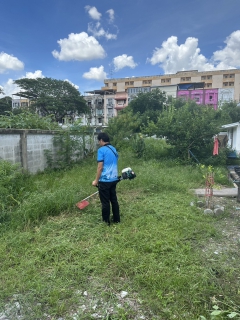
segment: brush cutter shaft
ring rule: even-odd
[[[86,200],[91,197],[97,194],[99,191],[96,191],[96,192],[92,194],[84,199],[82,201]]]

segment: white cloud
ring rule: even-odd
[[[11,95],[16,93],[20,91],[20,88],[15,84],[13,79],[7,79],[9,80],[5,83],[4,83],[2,87],[4,92],[4,95],[0,95],[0,97],[3,96],[11,96]],[[41,70],[37,70],[34,72],[26,72],[26,75],[19,78],[19,79],[26,78],[34,79],[39,78],[44,78],[44,75],[43,75]]]
[[[105,12],[109,14],[109,21],[111,24],[114,20],[114,10],[112,9],[110,9]]]
[[[165,73],[174,73],[178,71],[189,70],[195,69],[199,71],[220,70],[227,69],[236,68],[240,66],[240,30],[234,32],[225,40],[226,46],[222,49],[214,52],[212,57],[208,59],[202,54],[200,52],[200,48],[198,48],[198,38],[188,37],[184,43],[180,45],[177,44],[178,39],[175,35],[170,37],[165,41],[163,42],[161,48],[155,48],[152,57],[146,60],[153,65],[159,64],[159,66],[163,69]]]
[[[69,83],[75,88],[78,90],[79,88],[80,87],[76,85],[69,80],[67,79],[63,80]]]
[[[98,59],[103,59],[106,55],[104,49],[94,37],[90,36],[84,32],[77,34],[71,33],[67,38],[57,41],[60,46],[60,53],[56,50],[52,51],[53,56],[57,59],[64,61],[76,60],[80,61]]]
[[[89,23],[88,26],[88,32],[90,32],[94,35],[93,36],[98,38],[100,37],[104,37],[108,40],[116,39],[117,37],[117,35],[116,34],[112,34],[107,31],[106,31],[102,28],[100,23],[98,22],[94,25],[93,23]]]
[[[44,75],[43,75],[41,70],[36,70],[34,73],[30,72],[26,72],[26,76],[22,78],[28,78],[33,79],[40,78],[44,78]]]
[[[24,63],[17,58],[12,55],[6,54],[8,53],[1,52],[0,55],[0,73],[3,73],[8,70],[20,70],[24,69]]]
[[[99,68],[95,67],[90,68],[89,72],[84,73],[83,76],[84,78],[89,79],[93,79],[99,81],[104,81],[102,80],[106,79],[107,75],[105,71],[104,72],[104,67],[101,65]]]
[[[98,12],[97,8],[96,7],[92,7],[88,5],[89,6],[85,6],[85,8],[91,18],[95,20],[100,20],[101,18],[101,16],[102,14]]]
[[[174,73],[178,71],[184,70],[188,70],[197,69],[200,71],[207,70],[212,70],[213,67],[201,53],[200,55],[200,50],[198,47],[198,39],[191,37],[187,38],[184,44],[178,46],[177,41],[177,37],[171,35],[167,40],[163,42],[161,48],[156,48],[153,54],[152,58],[147,60],[153,65],[158,64],[164,69],[165,73]]]
[[[115,71],[117,71],[125,67],[135,68],[137,65],[137,63],[135,63],[133,58],[132,56],[128,56],[125,54],[123,54],[123,55],[115,57],[113,60],[113,64],[114,64]]]
[[[236,67],[236,68],[240,67],[240,30],[236,30],[238,31],[235,31],[224,41],[226,44],[225,48],[221,50],[215,51],[213,54],[213,59],[214,61],[219,63],[218,65],[218,69],[222,68],[223,69],[232,68]]]
[[[7,79],[9,80],[5,83],[4,83],[2,87],[4,92],[4,95],[0,95],[0,97],[7,96],[12,96],[12,94],[17,93],[19,91],[19,87],[15,84],[12,82],[15,80],[11,79]]]

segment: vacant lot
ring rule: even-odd
[[[0,288],[1,308],[0,319],[137,319],[211,319],[210,315],[213,311],[220,314],[216,319],[238,318],[239,306],[239,213],[236,199],[214,198],[215,203],[224,205],[226,211],[220,216],[205,215],[202,209],[189,204],[198,200],[189,190],[203,186],[205,182],[201,171],[194,166],[180,166],[171,162],[143,161],[135,159],[130,155],[122,155],[119,169],[130,166],[137,173],[137,178],[132,181],[121,181],[118,186],[118,194],[121,210],[122,220],[121,224],[108,227],[101,223],[100,204],[98,197],[92,198],[88,207],[81,211],[75,207],[75,203],[94,192],[91,182],[95,177],[96,162],[90,159],[69,171],[48,173],[29,178],[29,185],[22,192],[22,202],[11,211],[9,219],[1,224],[0,252],[1,258]],[[227,184],[227,172],[223,181]]]

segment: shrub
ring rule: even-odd
[[[95,148],[94,141],[94,135],[90,132],[86,134],[82,129],[82,128],[75,127],[64,130],[57,135],[54,136],[53,141],[54,146],[56,151],[54,152],[48,150],[44,150],[45,156],[47,160],[48,168],[52,169],[53,168],[62,169],[70,167],[75,163],[78,162],[87,156],[91,156]]]
[[[145,141],[145,149],[143,155],[144,160],[156,159],[157,160],[168,157],[169,156],[169,152],[171,148],[171,146],[167,145],[166,141],[164,139],[146,138]]]
[[[6,218],[6,211],[8,208],[8,211],[15,205],[19,204],[22,194],[23,190],[25,189],[26,181],[29,176],[27,173],[22,173],[22,172],[18,164],[12,164],[8,161],[0,160],[0,177],[1,175],[0,184],[0,222]]]
[[[170,153],[169,152],[172,147],[168,145],[164,139],[149,137],[145,137],[140,133],[136,134],[134,134],[131,139],[131,143],[132,149],[135,154],[137,158],[142,158],[145,160],[150,160],[152,159],[157,160],[162,159],[168,157]]]
[[[145,144],[143,135],[140,133],[138,134],[134,134],[131,139],[131,145],[134,152],[137,158],[142,158],[145,150]]]

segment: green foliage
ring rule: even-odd
[[[53,115],[56,122],[62,121],[65,116],[73,117],[77,113],[83,113],[88,111],[86,103],[84,99],[76,88],[67,81],[58,80],[50,78],[40,78],[34,79],[22,78],[24,79],[15,80],[14,83],[18,85],[22,90],[18,95],[27,98],[31,101],[31,107],[35,107],[40,114],[44,116]]]
[[[203,180],[203,184],[205,184],[206,180],[209,176],[209,174],[213,174],[213,183],[212,187],[217,189],[218,185],[229,185],[229,181],[227,173],[225,167],[218,166],[214,167],[213,165],[207,165],[209,166],[202,164],[198,164],[197,167],[201,173]]]
[[[139,118],[139,114],[133,114],[130,110],[126,108],[128,110],[123,110],[118,116],[113,118],[109,121],[108,126],[104,131],[109,135],[111,143],[112,144],[119,150],[125,147],[125,148],[129,146],[130,148],[129,140],[131,137],[133,133],[137,132],[140,128],[141,123],[141,119]]]
[[[228,156],[229,152],[230,152],[228,148],[219,148],[219,154],[217,155],[212,155],[209,157],[208,158],[206,154],[206,158],[202,162],[206,164],[206,165],[221,166],[226,165],[228,160]]]
[[[145,150],[145,144],[143,135],[140,133],[138,134],[134,134],[131,138],[131,144],[133,151],[135,154],[137,158],[142,158]]]
[[[165,158],[169,157],[171,149],[171,146],[167,145],[165,139],[156,138],[150,137],[146,137],[142,134],[141,133],[137,133],[132,135],[131,140],[131,145],[133,153],[134,153],[137,158],[141,158],[144,160],[162,160]]]
[[[6,97],[0,99],[0,115],[6,115],[6,112],[8,112],[12,111],[12,98],[8,96],[4,96]]]
[[[53,144],[55,148],[55,152],[48,150],[44,150],[47,161],[48,167],[50,169],[61,169],[68,168],[72,166],[77,162],[81,160],[85,157],[93,155],[93,151],[95,150],[94,139],[94,134],[85,127],[75,124],[75,126],[70,127],[67,129],[60,132],[54,136],[53,140]]]
[[[218,112],[219,112],[222,124],[234,123],[240,121],[240,108],[235,105],[237,105],[236,102],[231,102],[227,103],[224,103],[220,108]]]
[[[158,139],[147,137],[149,138],[145,138],[145,148],[143,156],[144,161],[145,160],[153,160],[153,159],[157,160],[161,160],[170,156],[171,146],[167,145],[165,139]]]
[[[26,110],[23,110],[21,113],[15,114],[12,112],[9,113],[9,115],[0,115],[0,126],[1,128],[22,129],[34,129],[51,130],[58,129],[59,131],[59,127],[57,123],[52,122],[52,117],[51,115],[44,117],[40,117],[39,115]]]
[[[0,224],[8,216],[7,212],[9,212],[14,206],[19,205],[19,202],[23,194],[25,188],[25,184],[29,177],[26,173],[23,174],[18,164],[12,164],[8,161],[0,160]]]
[[[131,101],[128,107],[130,109],[134,112],[132,113],[138,113],[143,114],[147,112],[153,112],[152,115],[153,117],[155,111],[162,111],[164,107],[164,105],[167,99],[165,93],[158,89],[156,89],[146,93],[139,93],[136,98]]]
[[[0,287],[1,313],[10,310],[9,303],[14,306],[17,300],[24,319],[41,319],[49,315],[54,319],[75,317],[81,319],[91,319],[93,312],[93,301],[97,313],[104,319],[151,319],[199,319],[209,319],[217,304],[223,316],[239,314],[238,297],[239,278],[237,278],[239,257],[225,250],[219,255],[213,254],[213,246],[207,253],[207,245],[215,240],[219,246],[223,237],[216,228],[221,219],[204,215],[196,208],[189,205],[194,196],[188,190],[199,185],[201,174],[196,166],[169,166],[169,161],[137,159],[128,151],[120,153],[119,169],[130,165],[137,174],[136,179],[118,183],[118,197],[121,209],[122,223],[108,227],[101,224],[101,211],[98,197],[89,199],[90,205],[80,212],[74,204],[94,192],[91,182],[94,178],[96,163],[89,159],[67,171],[54,171],[33,176],[30,184],[26,181],[19,206],[11,214],[11,225],[0,224],[0,246],[1,262]],[[119,293],[124,290],[128,292],[127,298],[121,299]],[[214,296],[219,296],[223,304],[212,302]],[[211,272],[217,266],[218,274]]]
[[[219,131],[219,124],[216,120],[216,111],[212,108],[197,105],[195,102],[190,101],[179,109],[175,109],[172,105],[161,113],[155,126],[155,133],[159,136],[166,137],[166,141],[172,146],[175,146],[172,150],[172,156],[184,159],[188,159],[188,150],[190,149],[197,159],[201,162],[207,155],[212,154],[213,144],[213,135]],[[153,124],[150,125],[154,128]]]

